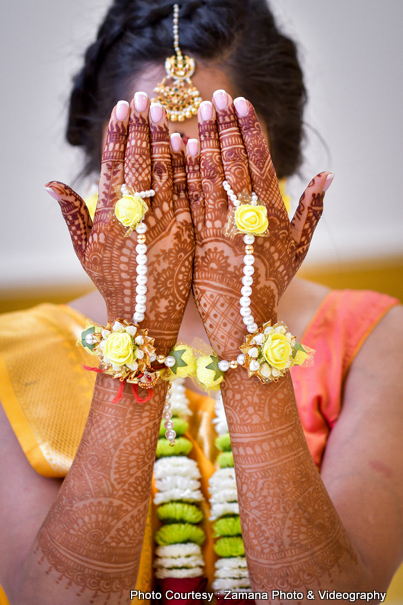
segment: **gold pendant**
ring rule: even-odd
[[[195,66],[194,60],[186,55],[179,53],[166,59],[165,64],[166,76],[163,80],[154,90],[158,96],[151,101],[158,102],[166,108],[168,120],[181,122],[197,114],[197,111],[202,99],[198,90],[192,83],[191,78],[194,72]],[[171,85],[165,84],[169,80],[173,80]]]

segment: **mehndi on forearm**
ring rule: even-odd
[[[114,603],[127,602],[129,590],[135,586],[150,498],[152,476],[159,430],[167,385],[161,381],[156,385],[152,400],[143,405],[135,403],[130,386],[126,384],[122,400],[112,406],[111,402],[116,395],[119,381],[105,375],[98,375],[89,417],[76,457],[55,501],[44,522],[24,566],[26,583],[25,588],[30,594],[42,595],[40,603],[45,603],[50,589],[57,596],[59,604],[74,602],[76,593],[80,594],[80,603]]]
[[[364,574],[362,564],[336,511],[309,452],[298,413],[290,373],[276,382],[263,384],[254,379],[248,379],[245,370],[240,368],[227,374],[222,390],[234,457],[243,538],[252,586],[256,591],[267,591],[274,588],[291,589],[350,586]]]

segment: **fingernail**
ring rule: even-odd
[[[181,135],[178,133],[172,133],[170,139],[171,137],[171,145],[174,152],[178,152],[181,150],[182,146],[182,142]]]
[[[202,119],[205,120],[211,120],[213,115],[213,106],[211,102],[209,101],[204,101],[200,104],[200,108]]]
[[[249,107],[244,97],[239,97],[234,100],[234,103],[235,107],[238,117],[243,117],[247,115],[249,111]]]
[[[116,118],[121,121],[125,120],[128,115],[129,111],[129,103],[126,101],[122,100],[117,103],[116,110]]]
[[[51,188],[45,185],[44,187],[45,189],[55,200],[60,201],[61,199],[55,191]]]
[[[327,177],[324,183],[322,190],[324,192],[326,192],[329,188],[332,183],[335,176],[335,174],[334,173],[330,173]]]
[[[187,145],[188,152],[192,157],[196,157],[198,155],[199,151],[199,143],[198,139],[189,139]]]
[[[135,93],[134,98],[135,109],[140,112],[145,111],[147,107],[148,97],[148,95],[144,92],[139,91]]]
[[[228,106],[228,96],[225,90],[219,89],[214,92],[213,96],[215,103],[216,107],[220,110],[226,109]]]
[[[161,104],[159,103],[152,103],[150,107],[150,110],[151,118],[154,123],[157,123],[161,121],[163,116],[163,108]]]

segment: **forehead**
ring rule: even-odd
[[[224,89],[234,98],[238,95],[224,70],[212,65],[204,65],[197,61],[196,64],[195,72],[191,79],[194,86],[198,89],[203,100],[211,100],[215,90],[220,89]],[[164,65],[152,64],[136,76],[131,85],[130,95],[134,95],[135,91],[143,91],[147,93],[150,99],[154,98],[156,94],[153,90],[163,79],[166,75]],[[191,118],[185,119],[184,122],[169,122],[169,126],[170,132],[179,132],[191,138],[198,138],[197,115]],[[173,83],[169,79],[168,84]]]

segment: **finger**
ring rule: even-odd
[[[125,101],[119,101],[112,111],[102,158],[101,171],[98,202],[94,218],[94,228],[102,224],[109,224],[112,216],[111,210],[114,206],[118,198],[118,191],[124,181],[124,161],[129,119],[129,104]]]
[[[189,139],[186,148],[186,161],[187,183],[189,202],[192,219],[196,235],[200,233],[205,226],[205,208],[203,188],[201,180],[200,163],[200,142],[196,139]]]
[[[173,209],[172,194],[172,188],[173,184],[170,145],[170,138],[166,111],[160,103],[151,103],[149,116],[150,122],[151,165],[151,187],[155,192],[155,196],[151,200],[151,205],[154,213],[157,220],[161,219],[163,214]]]
[[[315,229],[323,211],[323,201],[325,192],[333,181],[334,174],[327,172],[323,172],[313,178],[302,195],[291,223],[291,230],[294,241],[297,243],[297,254],[301,262],[305,257],[308,250]]]
[[[151,162],[149,132],[149,121],[148,116],[150,103],[146,93],[140,91],[135,93],[130,105],[130,115],[127,144],[124,163],[124,168],[125,184],[138,192],[149,190],[151,182]]]
[[[83,262],[85,250],[92,224],[88,209],[83,199],[68,186],[57,181],[51,181],[45,185],[45,188],[51,196],[55,198],[59,203],[61,210],[69,231],[75,252],[79,259]]]
[[[249,172],[247,155],[241,133],[239,128],[238,121],[234,105],[231,96],[223,90],[216,90],[213,96],[213,102],[216,112],[217,121],[220,143],[221,155],[225,176],[235,194],[238,195],[244,191],[251,195],[251,182]]]
[[[198,121],[200,145],[201,150],[200,165],[201,179],[205,203],[205,224],[207,228],[216,227],[223,227],[226,221],[228,206],[226,193],[223,187],[223,183],[225,176],[221,156],[219,137],[215,111],[213,104],[209,101],[203,101],[198,110]]]
[[[173,204],[175,216],[179,215],[184,210],[189,211],[187,194],[186,171],[185,153],[184,152],[185,148],[180,133],[173,133],[170,138],[171,142],[172,167],[173,177]]]
[[[252,183],[252,187],[261,202],[266,205],[272,218],[277,218],[281,222],[289,222],[288,216],[278,187],[277,178],[266,141],[261,128],[255,111],[251,103],[242,97],[238,97],[234,102],[235,107],[242,136],[248,157],[250,174]]]

